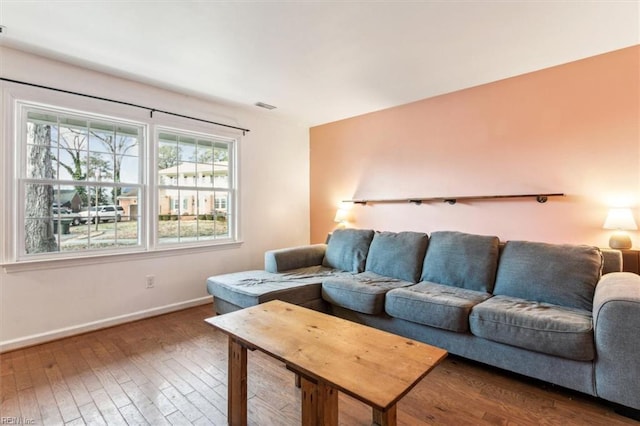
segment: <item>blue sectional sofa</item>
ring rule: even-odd
[[[632,410],[640,410],[640,275],[622,272],[621,252],[582,245],[564,245],[525,241],[500,242],[497,237],[448,231],[427,233],[411,232],[375,232],[371,230],[346,229],[334,231],[327,243],[269,251],[265,255],[265,270],[241,272],[210,277],[207,281],[208,292],[213,295],[215,311],[220,314],[278,298],[441,347],[453,354],[596,396]]]

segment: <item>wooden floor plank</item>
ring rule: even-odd
[[[194,391],[193,387],[185,380],[174,372],[164,364],[164,361],[168,360],[164,351],[155,353],[147,352],[143,353],[141,358],[138,358],[138,362],[143,362],[154,369],[157,374],[164,378],[166,385],[161,388],[164,388],[174,386],[184,395],[188,394]]]
[[[37,354],[31,353],[27,360],[30,365],[31,382],[32,381],[40,417],[45,424],[62,424],[63,420],[52,389],[50,386],[45,370],[41,365],[39,360]]]
[[[129,425],[135,425],[139,426],[150,425],[150,424],[135,406],[133,403],[132,404],[119,408],[120,413]]]
[[[188,421],[192,423],[198,420],[205,415],[200,411],[181,393],[176,389],[172,387],[162,389],[162,392],[182,414]]]
[[[180,426],[188,424],[189,424],[193,423],[187,419],[180,411],[176,411],[166,417],[168,422],[172,425]]]
[[[226,413],[227,407],[227,398],[228,392],[226,384],[222,384],[217,387],[213,388],[211,392],[207,394],[203,395],[205,399],[215,407],[219,412]]]
[[[56,364],[69,389],[70,392],[77,407],[90,403],[92,400],[91,396],[74,365],[71,361],[65,349],[59,349],[53,352],[57,363]]]
[[[65,423],[69,422],[82,416],[81,415],[77,407],[76,402],[66,383],[58,366],[54,364],[45,370],[57,404],[58,408]]]
[[[145,394],[136,384],[131,381],[122,385],[124,390],[135,406],[150,425],[168,425],[169,423],[163,414],[155,404]],[[176,410],[175,409],[170,411],[172,412]]]
[[[132,363],[134,368],[138,369],[142,375],[158,389],[163,389],[172,386],[170,382],[150,365],[145,359],[136,352],[133,352],[128,355],[128,360]],[[135,381],[138,385],[142,385],[146,381],[137,380]]]
[[[108,426],[100,411],[93,401],[89,403],[79,407],[82,417],[84,421],[87,425]]]
[[[202,395],[196,392],[187,395],[186,397],[192,405],[196,407],[201,412],[202,412],[206,420],[200,419],[193,423],[200,424],[206,424],[205,422],[209,422],[208,424],[219,425],[217,424],[223,425],[227,423],[226,408],[226,400],[225,403],[224,411],[222,411],[212,404]]]
[[[12,365],[15,379],[16,383],[16,387],[18,391],[24,389],[32,387],[31,376],[30,378],[29,368],[23,351],[15,351],[16,356],[12,360]],[[0,363],[2,362],[0,358]]]
[[[120,413],[119,408],[111,398],[107,390],[105,389],[100,389],[92,392],[90,392],[96,406],[109,426],[110,425],[126,425],[126,422]]]
[[[227,377],[227,373],[226,368],[220,368],[226,365],[227,356],[227,351],[218,351],[206,349],[200,347],[186,357],[196,364],[211,377],[221,383],[226,383]],[[222,336],[225,337],[219,342],[211,343],[217,348],[226,348],[227,346],[226,336]],[[210,359],[225,360],[225,364],[219,363],[212,363]]]
[[[13,374],[14,372],[14,355],[8,354],[0,354],[0,378],[6,375]]]
[[[1,410],[3,417],[33,419],[36,425],[107,425],[118,424],[141,425],[226,425],[227,367],[227,337],[204,323],[204,319],[213,315],[211,304],[11,352],[0,354]],[[458,358],[450,355],[398,403],[398,424],[404,426],[449,425],[632,425],[638,426],[637,422],[616,414],[611,405],[599,399]],[[300,424],[300,391],[293,386],[293,374],[280,363],[259,352],[249,352],[248,357],[249,383],[248,424],[260,426],[287,426]],[[371,425],[371,409],[353,398],[339,394],[339,424],[347,426]]]
[[[166,417],[178,410],[176,406],[172,402],[165,394],[157,389],[150,383],[146,383],[138,387],[143,394],[149,399],[154,406],[156,406],[163,416]]]
[[[42,424],[42,421],[37,399],[33,387],[23,389],[18,392],[18,396],[20,408],[20,412],[7,411],[3,410],[3,416],[14,417],[19,417],[33,420],[37,424]]]
[[[122,363],[115,361],[110,352],[107,351],[102,341],[95,341],[90,345],[93,352],[102,365],[105,366],[116,383],[124,383],[130,381],[130,377],[124,369]]]
[[[188,354],[192,352],[189,352],[182,357],[171,358],[164,363],[171,369],[182,377],[190,376],[189,377],[197,378],[199,382],[201,382],[210,388],[214,388],[220,385],[225,379],[227,375],[217,376],[221,378],[217,378],[212,375],[195,362],[188,358]],[[189,384],[196,389],[196,388],[192,382],[188,381]]]
[[[73,420],[69,422],[66,422],[64,426],[85,426],[86,424],[86,423],[82,417],[80,417],[78,418]]]
[[[122,407],[131,403],[131,402],[117,381],[112,375],[108,366],[102,364],[95,353],[92,348],[93,341],[89,346],[82,348],[80,352],[87,363],[101,384],[101,388],[91,392],[93,397],[94,392],[104,390],[115,405],[117,407]],[[100,409],[100,405],[96,402],[96,403]]]
[[[195,375],[174,359],[164,360],[165,366],[187,383],[193,390],[203,395],[207,395],[212,393],[213,389],[221,384],[221,383],[213,379],[207,381],[210,383],[205,383],[208,375],[205,373],[201,375]],[[186,393],[180,392],[184,395]]]
[[[85,359],[81,352],[83,349],[85,344],[89,344],[89,334],[87,342],[84,342],[78,339],[74,339],[66,348],[66,355],[75,368],[77,376],[73,376],[79,378],[88,392],[91,392],[102,388],[103,386],[98,378]]]
[[[133,351],[125,343],[124,345],[120,333],[113,333],[109,338],[104,340],[104,346],[111,356],[112,362],[120,366],[124,371],[129,379],[135,382],[139,386],[148,382],[149,382],[149,378],[140,370],[130,358],[129,356]],[[121,349],[125,349],[126,353]]]
[[[3,372],[2,376],[0,376],[0,413],[16,413],[16,417],[22,418],[22,415],[20,406],[19,395],[14,374],[8,370]]]
[[[248,406],[248,423],[258,425],[300,425],[302,420],[301,413],[301,402],[298,406],[296,411],[286,413],[277,408],[273,405],[273,401],[269,398],[265,399],[257,395],[249,399]]]

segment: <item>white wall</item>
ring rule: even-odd
[[[267,111],[207,101],[66,64],[16,50],[0,47],[0,76],[145,105],[178,113],[245,127],[252,130],[239,141],[240,220],[242,245],[231,247],[202,250],[134,255],[115,258],[106,262],[80,262],[63,268],[48,267],[3,268],[0,272],[0,352],[56,338],[209,301],[205,286],[206,276],[240,270],[262,268],[264,251],[268,249],[305,244],[309,241],[309,159],[308,127]],[[11,207],[6,179],[0,181],[0,225],[7,222],[6,209]],[[5,152],[5,146],[14,142],[6,134],[8,112],[1,111],[2,126],[0,152]],[[156,287],[150,290],[145,289],[145,275],[156,275]],[[11,160],[4,155],[0,159],[0,170],[4,171]],[[3,97],[16,86],[2,83]],[[0,230],[1,241],[6,242],[7,232],[3,225]],[[2,244],[1,259],[6,259],[6,244]]]

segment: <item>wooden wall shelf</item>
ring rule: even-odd
[[[480,200],[503,199],[528,198],[535,198],[538,203],[545,203],[549,197],[560,197],[566,195],[563,193],[545,193],[543,194],[523,194],[501,195],[473,196],[439,197],[413,198],[391,199],[363,199],[343,200],[347,202],[364,205],[371,203],[412,203],[418,205],[422,204],[424,202],[444,202],[451,205],[455,204],[459,201],[469,201]]]

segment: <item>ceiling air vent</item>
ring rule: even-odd
[[[272,110],[276,108],[276,106],[271,105],[261,102],[256,102],[255,105],[259,107],[264,108],[268,110]]]

